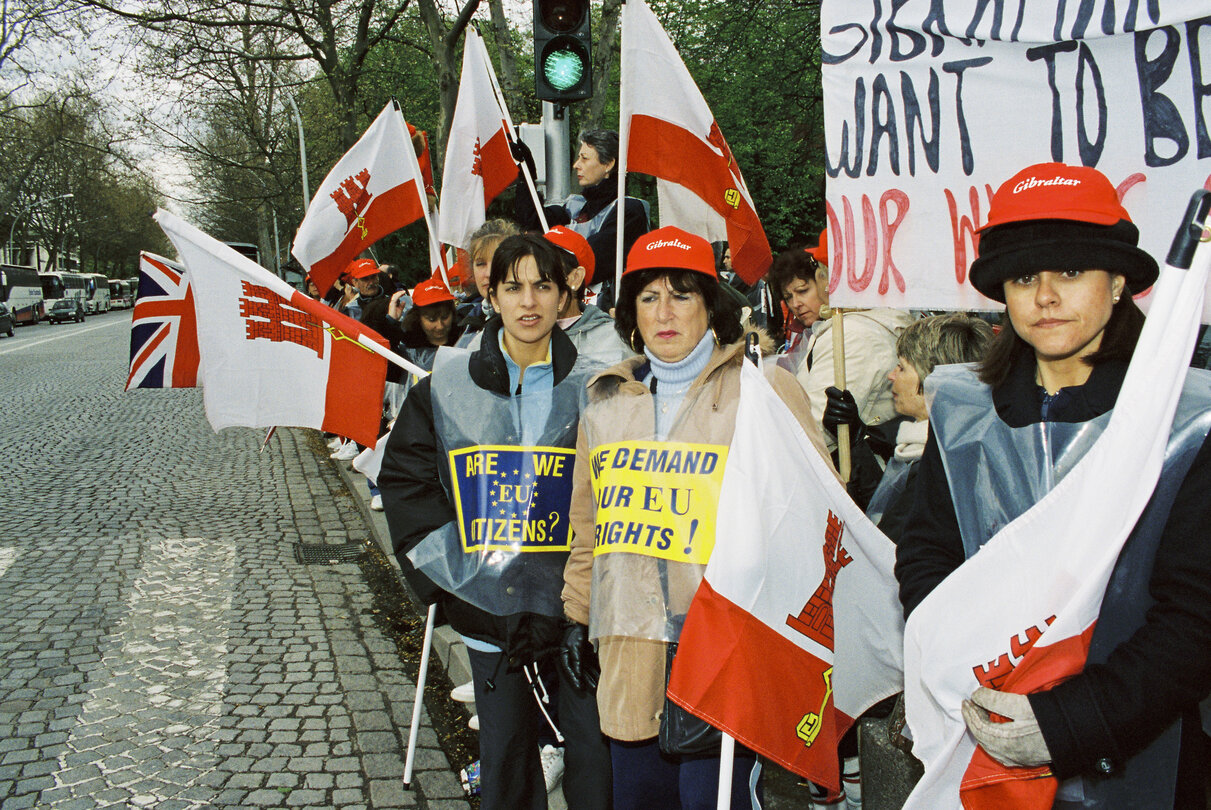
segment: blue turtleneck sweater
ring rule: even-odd
[[[655,357],[645,345],[644,352],[650,364],[651,372],[641,381],[650,387],[653,379],[657,382],[654,393],[655,407],[655,438],[662,441],[666,439],[679,409],[692,383],[706,367],[715,346],[714,335],[708,330],[695,347],[684,359],[673,363],[666,363]]]

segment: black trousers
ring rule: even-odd
[[[578,692],[566,679],[559,667],[558,717],[557,722],[565,739],[563,790],[569,810],[612,810],[613,804],[612,794],[613,782],[609,741],[601,732],[595,692]]]
[[[529,685],[521,670],[510,672],[504,653],[485,653],[468,648],[473,683],[480,726],[479,735],[481,786],[480,810],[547,810],[547,796],[538,745],[539,722],[541,718]]]

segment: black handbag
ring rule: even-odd
[[[666,689],[663,712],[660,723],[658,740],[661,751],[671,755],[695,755],[719,753],[722,739],[721,731],[699,718],[691,714],[667,697],[667,686],[678,644],[671,643],[666,646]]]

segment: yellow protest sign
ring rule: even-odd
[[[594,554],[633,553],[674,561],[704,564],[708,561],[715,541],[716,512],[728,449],[719,445],[649,441],[627,441],[597,446],[590,457],[593,494],[597,506]]]

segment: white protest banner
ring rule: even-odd
[[[1167,0],[1163,3],[1067,2],[1063,0],[1011,3],[978,0],[824,0],[821,11],[831,301],[833,305],[942,309],[1000,309],[970,286],[966,273],[975,253],[975,231],[985,223],[991,197],[1002,182],[1029,164],[1050,161],[1095,167],[1111,180],[1141,234],[1141,246],[1161,261],[1193,187],[1205,184],[1211,174],[1211,32],[1211,8],[1205,0]]]

